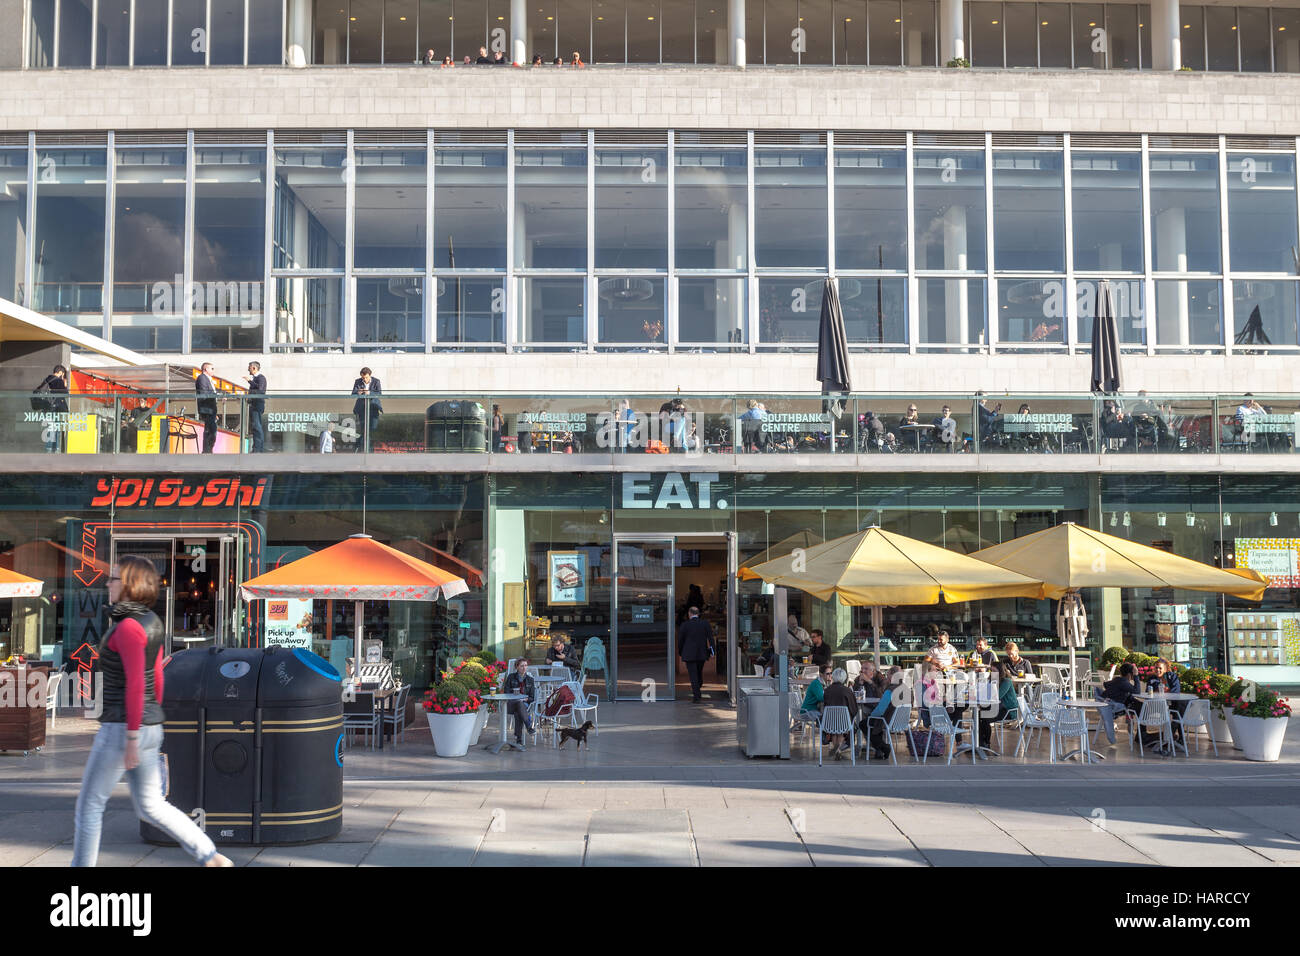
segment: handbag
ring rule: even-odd
[[[44,382],[34,390],[30,399],[30,404],[31,410],[39,412],[48,412],[52,410],[52,403],[51,399],[41,394],[45,389]]]

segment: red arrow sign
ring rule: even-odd
[[[94,568],[93,565],[83,563],[74,573],[74,576],[84,584],[87,588],[93,586],[98,579],[103,576],[103,570]]]
[[[93,662],[100,656],[94,646],[87,642],[85,643],[69,656],[78,662],[78,677],[81,699],[88,701],[91,697],[91,674]]]

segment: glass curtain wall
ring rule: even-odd
[[[436,277],[436,341],[470,348],[505,343],[505,293],[504,278],[507,262],[507,149],[481,146],[438,147],[434,160],[434,213],[433,268]]]
[[[0,297],[23,305],[27,295],[25,272],[26,250],[29,242],[28,203],[28,151],[24,148],[0,149]]]
[[[114,342],[139,351],[184,351],[184,316],[188,291],[185,284],[186,148],[119,148],[115,155],[111,335]]]
[[[199,351],[261,351],[263,345],[265,224],[267,169],[265,148],[198,146],[195,151],[193,280],[202,297],[191,297],[192,350]]]

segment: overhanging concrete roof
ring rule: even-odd
[[[129,366],[156,364],[154,360],[128,349],[113,344],[104,339],[0,297],[0,341],[30,341],[67,342],[76,351],[93,353]]]

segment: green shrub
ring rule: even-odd
[[[473,656],[477,659],[488,665],[497,663],[498,659],[495,654],[488,650],[484,650]]]
[[[1121,646],[1113,646],[1106,649],[1102,654],[1099,661],[1099,669],[1106,670],[1113,666],[1124,662],[1127,658],[1130,652],[1125,648]]]
[[[1220,695],[1227,693],[1234,683],[1233,678],[1228,675],[1217,673],[1211,673],[1210,678],[1211,689],[1217,694]]]
[[[1135,651],[1126,654],[1125,662],[1134,664],[1137,667],[1149,666],[1154,665],[1156,658],[1150,655]]]
[[[1214,672],[1205,668],[1188,668],[1180,673],[1180,684],[1189,692],[1192,685],[1205,681],[1210,679]]]

